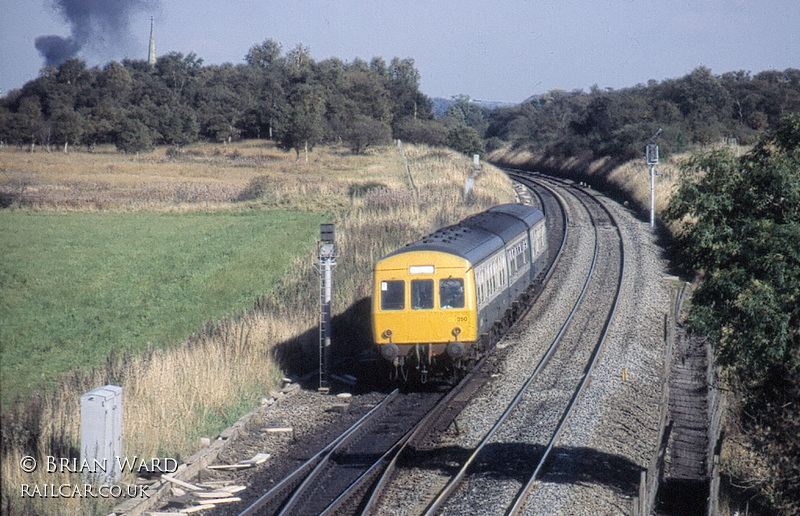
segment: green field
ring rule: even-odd
[[[268,292],[282,276],[290,259],[312,247],[325,216],[313,212],[255,211],[243,212],[162,214],[154,213],[54,213],[0,212],[0,349],[3,402],[55,381],[58,375],[78,366],[91,367],[103,361],[111,350],[138,350],[150,343],[161,345],[182,340],[209,320],[243,312],[259,296]]]

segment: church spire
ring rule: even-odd
[[[148,63],[150,66],[154,66],[156,62],[155,48],[154,29],[153,17],[151,15],[151,27],[149,48],[148,59]]]

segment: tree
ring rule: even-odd
[[[286,89],[288,81],[286,66],[286,61],[280,54],[282,46],[271,40],[266,40],[262,44],[252,47],[245,58],[249,68],[244,71],[245,79],[251,92],[253,101],[243,116],[243,129],[245,134],[251,137],[261,137],[265,136],[272,139],[277,127],[281,124],[287,110],[287,99]]]
[[[767,144],[771,143],[775,143],[781,150],[790,155],[795,155],[800,149],[800,114],[795,114],[785,117],[772,133],[772,135],[766,142]],[[768,151],[763,144],[759,150],[762,155]]]
[[[116,147],[121,151],[127,153],[138,153],[152,150],[154,146],[152,134],[149,128],[145,124],[138,120],[133,118],[126,118],[120,125],[116,139]]]
[[[71,110],[60,110],[53,118],[55,136],[56,140],[64,145],[64,153],[68,152],[68,143],[79,144],[86,128],[84,118],[78,112]]]
[[[357,154],[361,153],[370,146],[389,144],[391,140],[391,128],[387,123],[379,121],[363,115],[358,115],[353,121],[346,134],[346,140],[349,144],[352,151]]]
[[[393,113],[393,120],[399,120],[407,117],[425,120],[433,119],[432,101],[419,91],[420,74],[415,67],[414,60],[410,58],[402,59],[394,57],[388,67],[387,88],[394,100]]]
[[[279,65],[280,56],[282,48],[280,44],[271,39],[267,39],[262,43],[251,47],[245,57],[246,63],[252,67],[263,70],[267,70],[276,65]]]
[[[95,145],[99,143],[113,143],[117,127],[125,112],[123,108],[110,102],[105,101],[100,104],[86,111],[84,116],[86,120],[86,130],[82,138],[84,142],[90,149]]]
[[[763,378],[774,364],[797,362],[800,345],[800,243],[800,117],[795,115],[788,118],[750,153],[739,159],[724,151],[694,157],[683,169],[680,185],[666,212],[667,218],[674,221],[691,220],[685,223],[678,247],[683,265],[704,272],[704,279],[694,297],[693,323],[716,341],[719,358],[724,365],[746,367],[753,379]]]
[[[184,146],[194,142],[198,139],[199,129],[199,125],[194,110],[180,104],[171,108],[164,106],[160,118],[159,131],[162,142],[169,145]]]
[[[200,123],[202,133],[207,137],[220,142],[231,141],[238,138],[241,132],[240,125],[243,121],[246,113],[253,108],[254,102],[252,92],[248,87],[246,67],[242,65],[235,67],[229,64],[209,67],[203,72],[201,88],[198,95],[198,119]]]
[[[461,94],[452,97],[455,101],[439,119],[438,121],[451,128],[460,125],[465,125],[472,128],[482,137],[486,133],[489,124],[486,118],[486,110],[473,103],[468,95]]]
[[[154,68],[143,60],[124,59],[121,63],[112,62],[101,68],[88,68],[80,59],[68,59],[57,67],[49,66],[42,69],[38,78],[0,100],[0,139],[16,143],[85,142],[89,148],[100,142],[119,143],[121,148],[139,148],[133,142],[150,140],[146,145],[183,145],[202,137],[210,140],[227,141],[242,137],[265,137],[280,139],[282,147],[300,152],[320,142],[350,140],[360,152],[366,146],[385,140],[385,125],[390,124],[394,130],[401,119],[432,121],[433,117],[430,100],[419,91],[419,74],[412,59],[393,59],[389,65],[379,56],[368,62],[357,58],[350,64],[333,57],[317,64],[306,47],[298,45],[282,56],[280,44],[268,39],[249,49],[243,64],[206,66],[194,53],[171,52],[158,58]],[[364,139],[363,129],[367,124],[376,130],[369,141]],[[148,129],[144,133],[138,124],[123,123],[124,116],[134,119]],[[361,117],[379,122],[374,124]]]
[[[42,112],[39,98],[34,96],[29,96],[21,99],[16,113],[8,112],[5,118],[5,123],[1,124],[3,128],[0,138],[7,142],[20,144],[25,143],[30,144],[32,147],[36,141],[37,129],[42,120]]]
[[[800,461],[797,454],[800,449],[800,311],[800,131],[800,116],[793,115],[786,118],[749,153],[738,160],[726,151],[694,157],[683,169],[680,185],[667,210],[668,220],[682,221],[683,229],[677,247],[683,264],[702,272],[702,281],[693,296],[689,320],[694,329],[712,338],[719,363],[729,371],[736,397],[744,400],[739,415],[739,425],[753,446],[762,456],[768,474],[759,486],[778,512],[789,514],[800,511]]]
[[[391,110],[391,96],[378,76],[370,72],[365,63],[362,70],[349,70],[347,75],[346,88],[343,93],[356,110],[364,115],[382,122],[391,122],[392,115]]]
[[[306,162],[308,158],[307,153],[315,144],[319,142],[324,132],[323,123],[323,117],[325,105],[325,99],[320,88],[300,83],[290,97],[290,113],[279,142],[279,146],[286,151],[294,149],[299,160],[301,148],[306,150]]]
[[[97,76],[97,87],[101,92],[104,100],[111,104],[118,106],[124,106],[129,102],[129,98],[133,85],[133,79],[129,71],[120,64],[116,62],[110,62]]]
[[[286,66],[290,79],[295,83],[304,83],[308,84],[311,80],[314,71],[315,63],[310,54],[310,49],[299,43],[295,48],[288,52],[286,56]]]
[[[165,85],[175,93],[179,99],[186,91],[191,97],[191,92],[196,89],[195,83],[198,74],[202,67],[203,60],[199,58],[193,52],[186,56],[179,52],[171,52],[166,55],[161,56],[157,59],[155,70],[156,74],[161,78]]]

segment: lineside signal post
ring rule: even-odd
[[[646,146],[646,161],[650,168],[650,226],[652,230],[655,226],[655,178],[656,174],[655,167],[659,160],[658,144],[654,143],[655,138],[663,131],[660,128],[650,139],[651,143]]]
[[[335,224],[320,224],[320,236],[317,268],[320,274],[320,291],[319,326],[320,336],[319,359],[319,391],[329,392],[329,379],[331,331],[332,272],[336,265],[334,240],[335,236]]]

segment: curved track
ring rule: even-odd
[[[398,460],[410,449],[408,444],[417,444],[428,435],[445,430],[475,392],[488,378],[482,371],[486,357],[482,358],[470,374],[446,395],[439,393],[392,394],[334,441],[249,506],[242,514],[321,514],[348,513],[365,504],[363,499],[382,471],[392,471]],[[545,281],[552,271],[565,239],[566,219],[562,207],[552,198],[538,194],[527,202],[537,203],[549,212],[548,230],[557,236],[559,246],[550,246],[549,266]],[[534,299],[541,290],[541,285],[537,285],[531,294]],[[367,511],[371,510],[370,502],[366,502]],[[382,483],[391,476],[384,474]],[[560,216],[552,217],[557,210]]]
[[[529,202],[537,203],[551,215],[554,210],[563,210],[564,197],[570,197],[571,211],[577,210],[576,202],[584,206],[582,219],[568,222],[564,211],[560,227],[555,221],[550,234],[562,237],[562,249],[567,239],[566,227],[584,233],[594,230],[592,257],[581,292],[564,324],[530,376],[496,423],[473,449],[456,449],[444,452],[444,462],[462,464],[450,473],[443,490],[441,479],[425,489],[428,493],[441,491],[435,499],[425,496],[427,508],[416,506],[410,513],[459,513],[484,509],[497,512],[499,502],[510,514],[525,509],[525,499],[546,464],[570,411],[589,379],[612,318],[623,275],[624,252],[614,218],[599,202],[577,189],[520,178],[534,194]],[[397,401],[406,396],[394,393],[333,443],[312,458],[313,465],[305,465],[250,506],[243,514],[295,514],[376,513],[396,504],[390,491],[398,489],[396,469],[411,461],[420,468],[420,460],[435,460],[428,467],[442,469],[441,452],[430,445],[431,436],[447,431],[455,417],[491,375],[491,364],[481,364],[457,387],[446,396],[440,393],[429,393],[425,400]],[[468,494],[477,489],[498,494],[491,507],[476,508]],[[498,483],[498,471],[509,468],[509,461],[514,464],[514,478]],[[559,251],[551,243],[552,275]],[[381,481],[374,480],[385,470]],[[614,291],[615,296],[603,296]]]
[[[507,406],[504,412],[475,448],[470,456],[426,510],[425,514],[458,514],[466,511],[485,510],[496,513],[500,507],[507,507],[507,513],[516,513],[523,509],[527,495],[548,459],[558,437],[588,379],[602,346],[615,309],[624,272],[624,257],[619,231],[606,231],[615,227],[612,216],[600,203],[581,193],[569,192],[584,206],[591,219],[595,234],[592,260],[582,289],[562,327],[530,376]],[[476,507],[473,492],[491,493],[489,506]],[[602,292],[615,292],[605,301]],[[514,177],[529,185],[530,179],[522,177]],[[587,296],[593,302],[584,303]]]
[[[525,174],[526,189],[515,183],[520,200],[540,207],[547,215],[550,260],[555,264],[548,273],[549,286],[534,291],[536,301],[462,382],[449,392],[396,393],[381,403],[381,392],[372,391],[354,395],[344,410],[341,402],[302,393],[300,404],[268,410],[259,425],[300,427],[299,439],[258,439],[258,425],[249,430],[256,447],[241,449],[225,458],[231,463],[278,445],[271,466],[255,471],[247,482],[253,490],[235,510],[250,514],[443,513],[557,513],[567,507],[601,508],[596,513],[607,513],[610,507],[625,508],[635,490],[629,477],[637,476],[649,444],[640,437],[647,426],[648,397],[628,398],[628,391],[638,395],[645,370],[637,369],[637,382],[618,382],[621,367],[639,367],[636,357],[658,349],[644,332],[658,333],[659,313],[640,316],[644,278],[634,257],[643,254],[641,240],[630,239],[638,224],[616,208],[629,246],[624,254],[613,215],[603,210],[601,198],[591,200],[592,192],[576,184]],[[625,296],[605,350],[592,378],[591,365],[601,353],[598,343],[608,328],[624,255],[632,264],[630,275],[637,279],[625,281]],[[585,395],[577,405],[578,418],[565,415],[586,386]],[[434,498],[451,482],[456,487],[435,506]],[[609,427],[599,421],[598,414],[611,417],[618,426]],[[467,462],[462,483],[451,481]],[[341,435],[340,430],[360,417],[360,423]],[[571,323],[559,332],[570,310],[574,312]],[[627,342],[650,342],[648,348],[635,347]],[[492,429],[504,411],[508,413],[503,423]],[[546,350],[553,341],[560,341],[552,352]],[[513,398],[518,398],[516,408],[507,408]],[[297,423],[310,419],[317,427]],[[631,443],[620,432],[635,436]],[[309,463],[291,473],[311,456]],[[473,455],[483,440],[482,452]],[[383,482],[376,481],[386,469]],[[588,276],[593,261],[595,272]]]
[[[422,475],[437,478],[426,485],[415,485],[416,490],[441,491],[435,499],[417,492],[412,494],[399,492],[410,490],[402,486],[414,483],[401,478],[385,485],[394,484],[373,497],[365,512],[386,512],[389,508],[412,503],[407,513],[460,513],[482,511],[497,513],[498,506],[509,507],[512,512],[522,507],[526,493],[542,469],[575,401],[588,380],[613,315],[623,274],[623,259],[621,239],[610,213],[598,202],[578,192],[563,195],[574,197],[587,206],[588,218],[568,224],[576,232],[587,232],[590,227],[595,228],[593,257],[581,292],[562,328],[547,351],[540,357],[539,364],[496,422],[468,452],[463,445],[445,447],[427,455],[435,457],[427,465],[419,463],[424,458],[417,454],[407,467],[418,470],[437,470],[436,474]],[[520,177],[536,194],[540,202],[566,203],[553,189],[562,187],[545,187]],[[476,506],[471,493],[497,493],[488,506]],[[581,304],[581,299],[588,295],[593,302]],[[514,492],[503,497],[511,485]],[[455,471],[452,467],[453,463],[462,464]],[[526,430],[536,428],[535,436]],[[605,290],[616,295],[603,296]],[[608,298],[606,303],[597,303],[604,297]],[[514,477],[509,483],[506,476]]]

